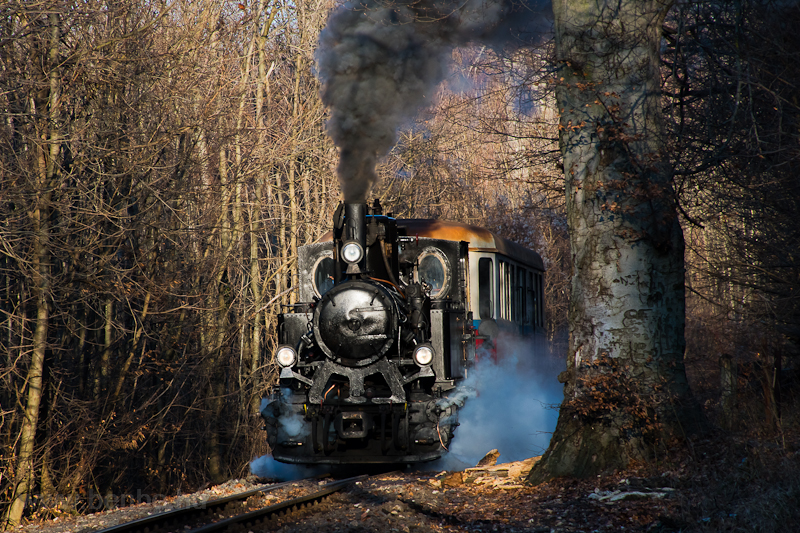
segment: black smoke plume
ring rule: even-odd
[[[488,45],[497,48],[519,47],[533,43],[540,33],[544,16],[549,9],[549,0],[402,0],[394,2],[385,0],[354,1],[346,3],[332,13],[321,35],[317,55],[317,70],[323,85],[322,99],[332,112],[326,130],[340,150],[339,177],[346,202],[364,202],[377,178],[375,165],[378,158],[386,154],[394,144],[398,127],[422,106],[428,104],[436,87],[445,77],[453,48],[471,43]]]

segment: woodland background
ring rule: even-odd
[[[171,493],[246,474],[249,460],[268,452],[257,412],[261,397],[276,375],[269,357],[279,306],[293,302],[295,250],[325,232],[340,194],[334,173],[338,154],[324,132],[325,116],[314,71],[314,49],[332,3],[328,0],[260,0],[251,3],[195,1],[11,1],[0,4],[0,507],[8,505],[21,478],[29,477],[36,495]],[[786,429],[798,426],[796,400],[779,380],[796,367],[800,329],[800,184],[796,169],[800,156],[800,8],[793,2],[748,0],[678,1],[663,26],[663,112],[687,247],[687,361],[695,389],[711,418],[731,430],[744,427],[784,446]],[[382,179],[374,195],[398,217],[435,217],[483,225],[542,253],[547,265],[548,338],[562,351],[571,271],[566,227],[551,44],[506,55],[482,47],[458,49],[436,104],[408,122],[379,169]],[[752,411],[742,408],[733,420],[709,384],[724,353],[739,365],[742,384],[757,389]]]

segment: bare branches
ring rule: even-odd
[[[797,125],[800,114],[797,97],[800,80],[795,73],[797,38],[790,25],[800,16],[796,5],[756,1],[724,2],[681,4],[668,23],[672,27],[665,56],[665,109],[669,118],[671,152],[680,156],[675,159],[676,183],[685,218],[695,227],[687,226],[689,258],[696,273],[689,278],[695,290],[716,305],[706,306],[699,300],[697,312],[704,315],[724,310],[725,315],[744,321],[755,319],[771,330],[792,331],[800,321],[800,301],[797,295],[800,264],[792,252],[800,242],[800,235],[792,222],[799,211],[797,181],[792,170],[799,158]],[[799,339],[788,335],[791,344],[796,345]]]
[[[141,489],[198,484],[240,468],[265,446],[252,418],[266,382],[275,377],[271,362],[262,359],[274,332],[276,304],[293,290],[287,275],[293,258],[276,250],[279,234],[302,245],[320,234],[336,191],[330,165],[332,150],[322,132],[322,109],[308,58],[325,11],[318,2],[307,6],[260,3],[260,13],[201,3],[176,2],[144,6],[138,3],[84,3],[79,10],[54,2],[21,2],[5,5],[2,36],[14,35],[0,56],[0,145],[0,344],[3,348],[2,406],[20,406],[6,414],[2,427],[3,470],[21,477],[20,460],[30,465],[34,485],[68,493],[90,485],[96,493]],[[42,415],[34,424],[36,446],[28,453],[15,438],[23,425],[27,376],[41,362],[43,354]],[[53,39],[49,13],[58,14],[61,39]],[[23,478],[3,476],[2,493]],[[109,460],[127,449],[133,459],[129,463]],[[302,29],[293,20],[301,6],[306,12]],[[47,310],[47,323],[36,313]]]

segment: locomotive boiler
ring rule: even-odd
[[[334,213],[333,230],[316,242],[298,250],[298,303],[287,308],[278,318],[279,345],[273,354],[280,371],[278,382],[263,401],[261,411],[273,457],[281,462],[311,464],[371,463],[408,463],[434,460],[445,454],[458,426],[458,403],[450,396],[475,362],[476,347],[506,329],[534,335],[544,324],[542,260],[536,253],[475,226],[431,220],[399,220],[384,214],[378,201],[373,204],[341,203]]]

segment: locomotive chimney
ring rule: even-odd
[[[360,259],[354,262],[348,261],[347,274],[359,274],[365,270],[366,262],[366,215],[367,205],[364,203],[345,203],[345,226],[343,238],[343,248],[350,243],[357,243],[360,249]]]

